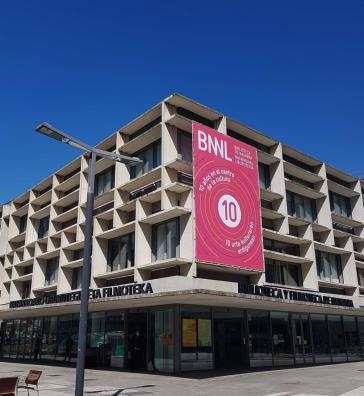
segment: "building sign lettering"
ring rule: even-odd
[[[136,283],[102,288],[100,289],[90,289],[89,294],[89,299],[92,300],[115,297],[132,295],[149,294],[153,293],[152,285],[149,283]],[[79,301],[81,298],[81,291],[72,292],[56,295],[52,295],[35,298],[14,301],[10,301],[9,308],[15,308],[36,306],[70,302],[75,301]]]
[[[319,293],[311,293],[268,286],[248,285],[238,283],[238,292],[240,293],[261,296],[267,297],[276,298],[289,301],[300,301],[319,304],[333,305],[347,307],[353,307],[353,301],[350,299],[346,299],[318,294]]]

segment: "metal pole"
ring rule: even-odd
[[[86,350],[87,327],[88,315],[88,308],[89,292],[91,269],[92,242],[93,226],[94,187],[95,179],[95,172],[96,154],[92,152],[89,162],[88,187],[87,197],[85,229],[84,256],[83,263],[81,296],[79,324],[78,341],[77,360],[76,377],[75,396],[83,396]]]

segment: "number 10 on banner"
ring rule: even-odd
[[[223,194],[220,198],[218,202],[218,210],[219,216],[222,221],[226,226],[230,228],[234,228],[238,226],[241,220],[241,209],[239,204],[236,199],[232,196],[227,194]]]

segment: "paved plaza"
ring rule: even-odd
[[[253,372],[233,372],[225,371],[196,373],[180,376],[173,376],[142,373],[144,374],[98,370],[87,370],[85,380],[85,395],[104,396],[151,396],[155,395],[168,396],[174,395],[209,396],[216,395],[235,396],[364,396],[364,362],[342,364]],[[73,395],[74,390],[75,368],[16,363],[0,362],[0,377],[17,375],[22,377],[32,368],[43,370],[43,374],[40,381],[40,396]],[[19,396],[26,395],[27,391],[19,390]]]

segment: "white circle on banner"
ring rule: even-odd
[[[221,219],[225,225],[231,228],[235,228],[240,224],[241,218],[241,210],[240,206],[238,202],[235,198],[227,194],[223,194],[220,198],[218,202],[218,212]]]

